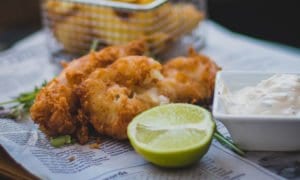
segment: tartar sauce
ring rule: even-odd
[[[300,116],[300,75],[284,74],[278,74],[273,76],[268,79],[262,81],[254,87],[247,87],[240,90],[236,92],[231,93],[227,91],[224,91],[222,97],[224,101],[226,106],[226,110],[231,114],[248,115],[281,115],[296,116]]]

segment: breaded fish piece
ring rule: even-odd
[[[194,49],[190,49],[188,57],[179,57],[169,60],[163,67],[162,73],[165,78],[158,83],[158,88],[160,93],[169,98],[171,102],[179,102],[192,103],[197,104],[206,105],[210,104],[213,96],[215,79],[216,73],[221,69],[214,62],[207,57],[203,55],[197,53]]]
[[[135,116],[144,111],[155,106],[174,102],[187,103],[193,103],[203,105],[210,105],[213,94],[215,78],[217,71],[221,69],[211,60],[207,57],[197,53],[191,48],[188,57],[181,57],[175,58],[163,65],[149,57],[141,56],[145,51],[144,43],[139,42],[135,42],[125,46],[115,46],[104,49],[99,52],[95,52],[69,63],[59,76],[53,80],[45,87],[39,93],[31,110],[31,116],[34,121],[39,124],[41,129],[49,136],[67,135],[71,135],[77,138],[81,144],[87,143],[90,129],[93,129],[100,134],[122,139],[127,138],[127,127],[129,123]]]
[[[31,117],[40,127],[40,129],[50,136],[55,136],[69,134],[76,135],[80,143],[85,143],[88,139],[88,133],[87,122],[83,121],[79,99],[75,92],[79,84],[84,80],[96,69],[100,67],[105,67],[109,65],[119,58],[131,55],[141,55],[145,53],[146,49],[143,42],[133,42],[126,46],[114,46],[106,48],[98,52],[93,52],[81,58],[74,60],[68,64],[66,66],[59,76],[55,78],[50,82],[39,92],[33,105],[30,110]]]
[[[138,114],[154,106],[158,105],[166,100],[165,97],[156,96],[154,88],[162,76],[160,73],[162,66],[157,62],[151,58],[140,56],[129,56],[121,58],[107,68],[100,68],[94,71],[81,85],[78,92],[82,106],[83,111],[90,122],[97,132],[106,135],[120,139],[124,139],[127,138],[127,127],[130,121]]]
[[[111,65],[106,68],[100,68],[95,71],[80,85],[78,93],[82,107],[83,117],[88,120],[98,133],[121,139],[127,138],[126,130],[129,123],[136,115],[152,107],[172,102],[191,103],[197,103],[203,105],[208,105],[213,95],[215,77],[219,67],[207,57],[196,53],[192,48],[189,57],[181,57],[171,60],[163,66],[157,62],[150,58],[141,56],[132,56],[121,58],[116,61]]]

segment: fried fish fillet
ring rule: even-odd
[[[42,89],[37,96],[35,102],[31,108],[30,111],[31,116],[34,121],[39,124],[41,130],[45,132],[48,136],[53,136],[69,134],[76,135],[80,142],[83,143],[87,141],[88,133],[87,122],[78,120],[82,120],[82,114],[80,110],[81,104],[80,106],[79,97],[75,94],[77,86],[93,72],[96,68],[105,67],[109,65],[119,58],[131,55],[141,55],[145,53],[146,49],[143,42],[133,42],[126,46],[114,46],[106,48],[98,52],[93,52],[88,55],[73,61],[66,65],[66,66],[59,76],[55,78]]]
[[[161,77],[163,76],[160,73],[162,66],[154,60],[150,58],[142,56],[129,56],[127,57],[121,58],[107,68],[100,68],[96,70],[83,82],[79,88],[79,95],[81,102],[83,111],[90,122],[97,132],[114,137],[119,139],[123,139],[127,138],[126,132],[128,124],[137,114],[161,103],[160,101],[153,97],[154,88]],[[161,97],[162,101],[166,98]]]
[[[198,54],[191,48],[189,57],[181,57],[170,60],[166,65],[162,66],[157,62],[150,58],[139,56],[132,56],[121,58],[106,68],[101,68],[94,71],[80,86],[79,95],[81,102],[84,116],[92,125],[98,133],[111,136],[120,139],[124,139],[128,137],[126,131],[129,123],[133,118],[141,112],[158,105],[172,102],[191,103],[197,103],[203,105],[208,105],[213,94],[214,88],[214,82],[215,76],[219,68],[215,63],[205,56]]]
[[[126,132],[128,123],[138,114],[152,107],[172,102],[193,103],[204,105],[209,104],[213,95],[215,78],[217,71],[221,69],[211,60],[207,57],[196,53],[195,51],[191,49],[188,57],[179,57],[171,60],[163,65],[149,57],[141,56],[145,51],[144,43],[139,42],[135,42],[125,46],[115,46],[106,48],[99,52],[95,52],[69,63],[59,76],[53,80],[45,87],[40,91],[31,110],[31,117],[48,136],[71,135],[77,138],[81,144],[87,143],[89,135],[89,130],[92,129],[101,134],[121,139],[127,138]]]
[[[173,102],[179,102],[192,103],[197,104],[206,105],[210,104],[213,96],[215,80],[216,73],[221,69],[211,60],[206,56],[197,53],[194,49],[189,49],[189,57],[179,57],[169,60],[164,66],[162,72],[164,79],[158,83],[158,88],[161,93],[169,98]]]

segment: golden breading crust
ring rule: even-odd
[[[82,110],[89,121],[98,133],[121,139],[127,138],[126,132],[128,123],[137,115],[141,112],[155,106],[162,104],[171,102],[194,103],[200,103],[203,105],[208,105],[213,95],[215,74],[220,69],[215,63],[205,56],[198,54],[191,48],[189,57],[181,57],[171,60],[162,67],[159,63],[155,62],[153,59],[141,56],[132,56],[121,58],[106,68],[100,68],[96,70],[81,84],[78,94],[80,98],[82,106]]]
[[[53,80],[44,88],[39,93],[34,104],[31,109],[31,116],[34,121],[39,124],[41,129],[49,136],[65,135],[69,134],[78,139],[81,144],[85,144],[88,140],[90,128],[101,134],[121,139],[127,138],[126,132],[128,123],[138,114],[152,107],[172,102],[191,103],[200,104],[205,106],[210,104],[213,95],[215,78],[217,71],[221,69],[211,60],[207,57],[196,53],[192,48],[188,57],[180,57],[172,59],[163,66],[158,62],[149,57],[141,56],[145,51],[144,44],[135,41],[127,46],[118,46],[110,47],[96,53],[95,52],[69,63],[59,76]]]
[[[34,121],[39,124],[41,129],[49,136],[54,136],[68,134],[76,134],[78,139],[82,143],[86,142],[88,137],[87,126],[82,117],[84,116],[80,110],[80,105],[78,96],[75,93],[77,86],[97,68],[101,67],[105,67],[109,65],[119,58],[131,55],[141,55],[145,53],[146,49],[143,42],[133,42],[126,46],[114,46],[106,48],[98,52],[93,52],[88,55],[71,62],[66,66],[59,76],[52,80],[47,86],[43,88],[37,96],[35,102],[30,110],[31,116]],[[81,121],[76,120],[79,116]]]
[[[162,74],[165,78],[158,83],[158,88],[163,95],[168,97],[172,102],[182,102],[198,104],[206,105],[210,103],[213,95],[214,89],[215,78],[216,74],[220,69],[215,63],[207,57],[203,55],[197,53],[191,48],[188,57],[181,57],[175,58],[170,60],[164,65]]]
[[[126,132],[128,123],[139,113],[154,106],[158,105],[158,101],[152,100],[148,92],[155,85],[158,80],[157,72],[159,74],[162,67],[159,63],[150,58],[142,56],[130,56],[121,58],[107,68],[100,68],[94,71],[81,85],[78,92],[81,102],[83,111],[85,112],[90,122],[97,132],[120,139],[128,138]]]

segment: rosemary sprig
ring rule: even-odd
[[[96,51],[98,47],[99,43],[99,40],[98,39],[94,39],[92,42],[90,49],[90,51]]]
[[[214,138],[224,146],[231,150],[237,154],[241,156],[245,156],[245,152],[242,150],[230,140],[222,135],[217,129],[216,132],[214,134]]]
[[[43,86],[44,87],[47,83],[45,80],[42,85],[39,87],[35,87],[33,91],[29,92],[25,92],[20,94],[20,95],[13,99],[9,101],[3,102],[0,103],[0,118],[10,118],[19,120],[22,119],[28,115],[30,108],[34,102],[36,96]],[[12,105],[11,107],[6,108],[2,107],[7,105]]]

